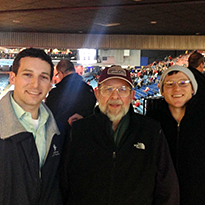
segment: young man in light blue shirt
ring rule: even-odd
[[[12,71],[10,74],[10,83],[14,85],[14,90],[7,93],[0,102],[0,162],[1,166],[0,175],[0,204],[19,205],[26,204],[37,205],[52,205],[61,204],[61,199],[58,187],[58,172],[60,159],[64,138],[64,133],[59,128],[51,112],[48,108],[42,101],[52,86],[53,66],[51,58],[43,50],[39,49],[30,48],[22,51],[15,57],[12,67]]]

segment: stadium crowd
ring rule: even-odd
[[[133,205],[137,204],[148,205],[205,205],[205,181],[204,176],[205,144],[204,135],[205,111],[204,100],[205,78],[203,74],[204,64],[204,57],[200,52],[194,51],[175,58],[167,56],[161,61],[139,68],[124,69],[119,65],[114,65],[107,67],[87,78],[80,76],[75,70],[73,63],[68,60],[62,60],[58,63],[56,73],[51,57],[42,50],[35,48],[30,48],[20,51],[14,60],[9,78],[9,82],[14,86],[0,101],[1,122],[0,127],[0,162],[3,167],[0,171],[0,204],[18,205],[23,204],[43,205],[92,204]],[[58,76],[59,82],[53,87],[52,76]],[[151,102],[157,100],[156,106]]]

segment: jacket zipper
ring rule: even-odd
[[[178,168],[179,154],[179,141],[180,127],[180,122],[177,122],[177,135],[176,150],[176,171],[178,175]]]
[[[116,160],[116,153],[114,150],[112,154],[113,164],[111,172],[111,181],[110,185],[109,196],[108,205],[111,205],[112,204],[112,200],[110,199],[112,199],[113,191],[114,178],[114,174],[116,163],[115,164]]]
[[[114,165],[115,167],[115,164],[116,152],[114,150],[112,157],[113,159]]]

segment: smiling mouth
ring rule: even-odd
[[[122,105],[118,104],[109,104],[111,107],[116,108]]]
[[[119,104],[110,104],[110,106],[115,107],[117,107],[121,105]]]
[[[173,95],[173,97],[178,98],[183,96],[183,94],[179,94],[177,95]]]
[[[39,95],[40,93],[41,92],[28,91],[26,92],[32,95]]]

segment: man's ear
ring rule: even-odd
[[[9,81],[11,85],[15,85],[15,78],[16,74],[14,72],[10,72],[9,75]]]
[[[204,67],[204,63],[202,61],[201,66],[201,72],[203,72]]]
[[[131,101],[135,99],[135,90],[132,90],[131,93]]]
[[[98,102],[99,94],[99,89],[97,88],[95,88],[94,91],[95,96]]]

